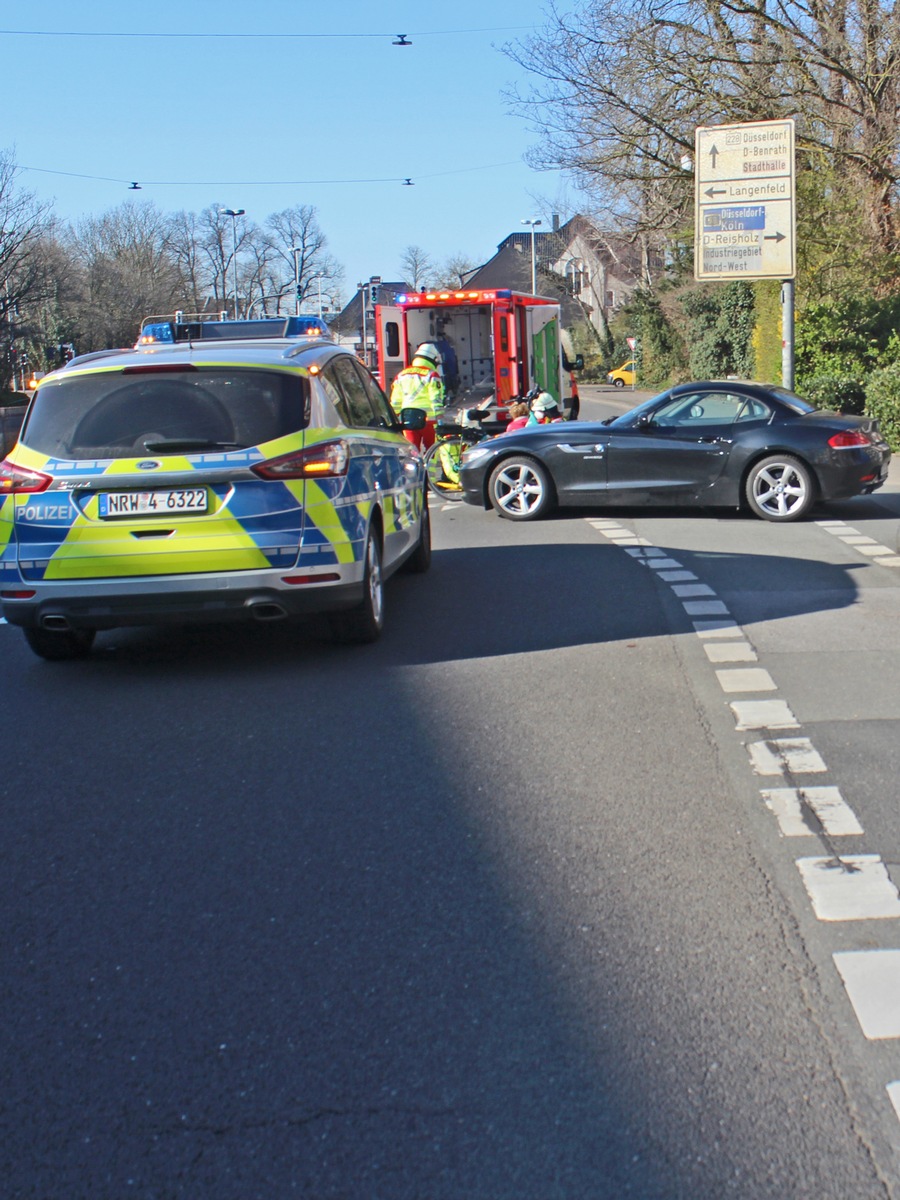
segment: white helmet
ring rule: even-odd
[[[419,358],[424,358],[432,362],[436,368],[441,362],[441,356],[437,347],[432,343],[423,343],[417,349],[414,357]]]
[[[557,402],[552,395],[546,392],[541,392],[535,399],[532,404],[532,411],[538,414],[550,412],[558,410],[558,406]]]

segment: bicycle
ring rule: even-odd
[[[463,421],[459,423],[444,423],[439,420],[436,424],[437,439],[425,453],[424,462],[428,486],[434,494],[451,501],[460,501],[464,496],[459,477],[459,470],[464,451],[500,431],[486,432],[481,423],[492,419],[492,413],[479,409],[469,409],[463,415]]]

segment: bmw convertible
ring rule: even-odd
[[[566,422],[531,426],[488,439],[466,451],[460,473],[465,500],[518,522],[538,518],[557,506],[606,506],[684,505],[745,508],[764,520],[779,522],[799,520],[818,502],[872,493],[886,481],[891,452],[874,419],[819,410],[782,387],[732,381],[680,384],[613,419],[600,422]]]

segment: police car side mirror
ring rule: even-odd
[[[427,421],[426,413],[423,409],[407,407],[400,410],[400,423],[405,430],[416,431],[424,429]]]

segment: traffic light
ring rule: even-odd
[[[369,281],[369,305],[373,308],[379,301],[380,286],[382,282],[382,277],[378,276],[372,276]]]

